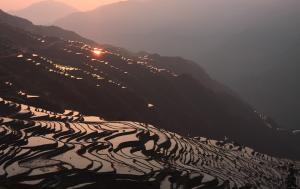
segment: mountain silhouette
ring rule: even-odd
[[[58,1],[52,0],[45,0],[38,2],[31,5],[25,8],[20,10],[13,11],[10,13],[20,17],[25,18],[31,21],[35,24],[44,25],[52,25],[52,23],[56,20],[75,12],[78,12],[78,10],[70,6]]]
[[[297,73],[300,69],[296,66],[299,59],[299,48],[300,16],[299,12],[300,4],[297,0],[240,1],[236,0],[221,1],[215,0],[191,0],[185,1],[175,0],[129,1],[103,6],[91,11],[71,14],[55,22],[56,25],[69,29],[98,42],[123,46],[134,51],[144,50],[150,52],[156,52],[166,55],[179,55],[194,60],[207,70],[216,80],[221,81],[234,90],[245,100],[262,112],[272,116],[282,127],[299,129],[300,121],[298,114],[300,107],[298,101],[299,87]],[[282,70],[286,71],[290,69],[293,71],[287,73],[288,77],[284,74],[277,74]]]
[[[44,36],[54,37],[67,39],[68,40],[76,40],[88,43],[93,43],[92,41],[82,37],[74,32],[66,30],[63,29],[55,26],[47,26],[35,25],[31,22],[23,18],[18,17],[7,14],[7,13],[0,9],[0,23],[2,23],[7,24],[20,29],[37,35]]]

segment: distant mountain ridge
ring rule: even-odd
[[[42,25],[52,25],[54,21],[75,12],[79,11],[73,7],[70,6],[61,2],[54,0],[44,0],[39,2],[38,2],[31,5],[23,9],[11,12],[13,14],[20,17],[27,19],[31,21],[35,24]]]

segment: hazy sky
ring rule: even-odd
[[[95,8],[98,6],[109,3],[121,1],[122,0],[55,0],[58,1],[63,2],[72,6],[80,10],[87,10]],[[7,10],[5,11],[12,10],[16,10],[24,8],[30,5],[30,4],[38,2],[43,0],[0,0],[0,9]]]

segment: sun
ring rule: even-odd
[[[92,51],[95,56],[100,56],[102,53],[102,49],[94,48],[94,50]]]

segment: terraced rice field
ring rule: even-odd
[[[255,151],[248,147],[239,145],[234,141],[251,146],[260,152],[270,153],[275,156],[299,159],[299,136],[297,131],[287,132],[276,129],[276,125],[266,116],[258,112],[240,100],[225,87],[211,79],[202,69],[192,62],[180,58],[164,57],[155,54],[139,53],[131,53],[121,48],[92,44],[52,37],[40,36],[0,23],[0,103],[0,189],[25,189],[46,188],[65,189],[85,188],[124,189],[159,188],[163,189],[174,188],[178,189],[215,188],[286,188],[286,181],[291,171],[291,167],[296,170],[296,182],[299,183],[299,162],[277,158]],[[197,136],[208,136],[212,138],[225,139],[225,142]]]
[[[90,44],[83,42],[45,36],[40,36],[30,33],[17,31],[3,27],[4,39],[8,38],[7,42],[0,44],[0,96],[8,100],[42,108],[56,112],[62,112],[66,109],[75,110],[88,115],[98,115],[94,117],[87,117],[80,122],[98,121],[104,118],[111,121],[117,121],[128,120],[136,122],[146,123],[187,136],[205,136],[221,140],[227,138],[253,148],[260,152],[271,154],[275,156],[299,159],[300,150],[294,145],[300,142],[296,132],[287,132],[276,129],[277,125],[266,116],[258,112],[235,96],[230,90],[213,80],[198,66],[194,63],[177,57],[164,57],[156,54],[140,53],[132,53],[120,48],[104,45]],[[2,88],[17,87],[18,95],[13,95]]]
[[[227,142],[217,141],[200,137],[196,138],[183,137],[175,133],[160,129],[153,126],[135,122],[108,122],[100,118],[92,119],[77,112],[69,111],[62,113],[57,113],[34,107],[7,101],[0,98],[0,185],[13,188],[95,188],[101,186],[101,188],[204,188],[235,188],[246,187],[269,188],[283,188],[290,163],[297,163],[287,160],[279,159],[258,153],[249,148]]]

